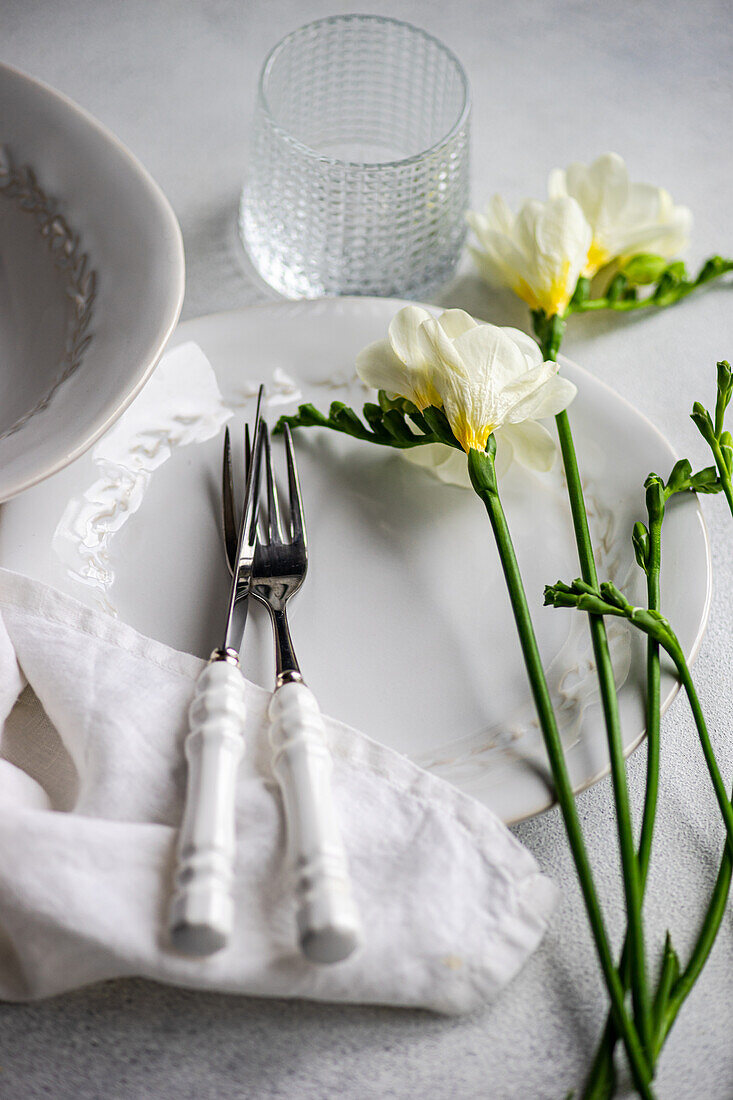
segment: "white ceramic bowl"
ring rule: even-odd
[[[158,186],[125,148],[91,116],[62,95],[10,67],[0,64],[0,500],[5,500],[59,470],[87,449],[119,416],[150,375],[178,319],[184,292],[184,259],[181,235],[174,213]]]

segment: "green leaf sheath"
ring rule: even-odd
[[[622,271],[614,274],[604,294],[594,298],[590,297],[590,285],[587,279],[580,279],[565,315],[610,309],[619,312],[628,312],[651,308],[664,308],[675,304],[704,285],[718,279],[733,270],[733,261],[719,256],[714,256],[707,260],[693,279],[688,279],[684,266],[680,261],[654,266],[649,262],[645,267],[642,261],[650,257],[637,256],[630,259]],[[636,285],[652,283],[649,293],[639,298]],[[659,261],[658,257],[650,258]]]
[[[500,499],[496,480],[493,455],[470,450],[468,462],[469,472],[474,489],[486,508],[495,538],[509,594],[523,656],[541,728],[556,791],[604,978],[608,989],[617,1026],[623,1037],[637,1089],[644,1098],[652,1096],[647,1063],[637,1030],[625,1009],[622,985],[614,963],[577,814],[573,793],[553,708],[539,652],[518,564],[506,519]]]

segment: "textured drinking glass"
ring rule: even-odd
[[[319,20],[291,33],[274,48],[265,62],[260,79],[249,170],[240,205],[240,235],[253,264],[265,281],[289,298],[353,294],[420,298],[448,280],[454,271],[465,237],[465,213],[468,201],[469,91],[466,75],[456,57],[437,39],[405,22],[375,16],[348,15]]]

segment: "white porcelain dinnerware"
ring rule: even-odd
[[[177,320],[183,296],[184,264],[181,234],[175,216],[159,188],[133,156],[88,113],[57,92],[7,65],[0,64],[0,500],[7,499],[50,475],[84,452],[117,418],[149,376]]]
[[[407,755],[489,805],[507,823],[533,815],[553,804],[548,772],[497,556],[485,512],[471,492],[443,484],[396,453],[318,429],[300,429],[295,435],[312,559],[309,578],[292,610],[293,629],[322,709]],[[94,606],[108,605],[143,633],[206,657],[227,596],[211,573],[222,552],[218,518],[222,438],[217,435],[200,444],[178,448],[154,471],[141,506],[134,514],[117,513],[103,582],[87,582],[57,554],[55,534],[70,503],[99,478],[93,452],[0,510],[0,564],[44,580]],[[366,344],[383,336],[401,301],[345,298],[264,306],[191,320],[179,326],[172,343],[197,342],[214,367],[224,401],[238,417],[251,418],[260,378],[267,384],[269,420],[309,400],[325,410],[333,398],[359,407],[373,396],[354,376],[354,358]],[[502,489],[576,789],[588,786],[607,771],[608,759],[600,710],[594,694],[590,643],[584,616],[542,607],[543,585],[579,573],[564,485],[558,466],[549,474],[532,474],[515,465],[503,479]],[[632,523],[643,514],[643,479],[652,469],[666,475],[675,459],[671,447],[646,418],[587,371],[563,359],[562,370],[579,388],[570,410],[601,574],[642,602],[630,540]],[[691,658],[695,655],[705,626],[710,594],[708,535],[696,500],[692,497],[676,502],[665,520],[661,603]],[[643,644],[615,621],[608,624],[618,679],[625,751],[630,752],[643,737]],[[244,674],[265,687],[273,682],[272,648],[266,616],[251,613]],[[662,699],[667,706],[677,690],[674,677],[664,674]],[[149,430],[154,433],[157,413],[151,410]],[[80,562],[86,550],[78,535]]]

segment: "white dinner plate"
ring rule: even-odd
[[[303,669],[324,710],[408,755],[491,806],[507,823],[532,816],[552,804],[547,767],[492,534],[482,505],[470,491],[442,484],[392,450],[370,446],[321,429],[306,429],[295,435],[311,550],[308,578],[292,607],[291,627]],[[204,657],[219,642],[229,587],[218,526],[221,434],[203,443],[179,448],[154,472],[141,506],[118,530],[108,550],[115,578],[107,597],[119,615],[146,634]],[[195,340],[212,362],[224,399],[238,417],[252,417],[257,382],[269,384],[271,419],[308,399],[325,410],[333,398],[360,405],[372,397],[354,377],[354,357],[365,344],[384,335],[399,301],[360,298],[280,303],[188,321],[178,327],[172,344]],[[553,473],[539,476],[514,466],[502,481],[502,492],[562,729],[573,784],[580,790],[608,771],[608,753],[594,685],[590,644],[584,615],[542,607],[543,584],[577,576],[579,570],[559,461]],[[633,521],[644,517],[642,481],[652,469],[666,476],[676,456],[661,434],[625,400],[578,366],[564,360],[562,370],[579,385],[571,415],[602,578],[613,579],[639,603],[645,598],[629,542]],[[34,575],[95,605],[99,595],[69,574],[54,549],[54,533],[69,499],[81,496],[97,476],[91,453],[0,510],[0,565]],[[691,659],[695,656],[706,622],[710,592],[710,559],[703,518],[694,497],[670,506],[664,528],[663,605]],[[623,623],[609,621],[619,681],[625,750],[632,751],[643,735],[644,644]],[[268,623],[255,607],[245,636],[245,673],[263,686],[273,682],[273,657]],[[662,696],[667,706],[675,692],[674,678],[666,673]]]
[[[154,367],[178,319],[184,291],[183,242],[174,213],[158,186],[129,152],[88,113],[52,89],[6,65],[0,63],[0,500],[7,499],[62,468],[85,451],[127,407]]]

